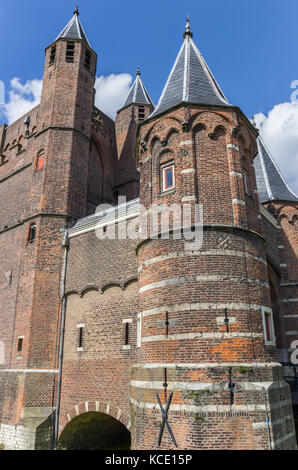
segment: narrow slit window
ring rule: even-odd
[[[142,326],[142,318],[141,314],[139,314],[137,320],[137,348],[140,348],[141,346],[141,342]]]
[[[124,343],[125,345],[129,345],[129,323],[125,323],[124,326],[125,324],[125,332]]]
[[[274,346],[276,342],[275,337],[274,326],[273,317],[273,313],[271,309],[264,307],[262,307],[262,312],[263,326],[265,343],[266,345],[270,345]]]
[[[245,192],[248,196],[250,194],[249,185],[249,181],[248,174],[246,170],[243,171],[244,187]]]
[[[79,348],[83,348],[83,327],[79,327],[79,331],[78,346]]]
[[[18,340],[17,348],[17,352],[20,352],[18,353],[22,352],[23,348],[23,337],[19,337]]]
[[[89,70],[90,70],[91,62],[91,54],[89,50],[87,49],[85,53],[85,62],[84,64],[86,69]]]
[[[50,55],[49,66],[53,65],[55,61],[56,53],[56,45],[52,47],[51,50]]]
[[[67,42],[66,53],[66,61],[69,62],[74,62],[74,58],[75,44],[74,42]]]
[[[126,319],[122,321],[124,328],[124,340],[123,349],[126,350],[130,349],[130,324],[132,323],[132,319]]]
[[[163,191],[166,191],[174,188],[175,186],[175,182],[174,165],[170,165],[168,166],[163,168],[162,171],[162,187]]]
[[[33,243],[35,241],[36,237],[36,225],[35,223],[30,225],[28,239],[28,243]]]

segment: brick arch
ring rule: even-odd
[[[212,134],[217,126],[221,126],[227,130],[232,123],[232,121],[225,115],[221,113],[209,110],[210,111],[201,111],[191,116],[190,121],[191,130],[194,131],[197,127],[201,125],[206,128],[208,134]],[[209,119],[212,114],[212,120]]]
[[[181,126],[181,120],[174,116],[164,116],[157,120],[144,136],[144,140],[149,143],[150,142],[151,142],[155,135],[155,128],[157,128],[157,133],[159,137],[160,140],[166,139],[169,129],[174,128],[177,130],[177,126]],[[161,121],[164,126],[164,130],[160,130],[159,126],[160,126]]]
[[[83,414],[91,411],[105,414],[114,418],[126,427],[130,432],[131,424],[130,418],[127,413],[120,408],[110,403],[93,400],[79,403],[73,407],[60,418],[59,423],[59,438],[67,425],[75,418]]]

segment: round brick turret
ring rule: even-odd
[[[140,201],[148,211],[155,204],[176,205],[181,206],[203,204],[203,242],[201,247],[190,247],[183,238],[179,240],[171,229],[166,240],[164,227],[158,227],[165,239],[147,238],[138,245],[141,341],[137,361],[132,371],[131,393],[133,449],[157,448],[162,418],[157,393],[164,407],[173,392],[168,417],[174,440],[165,426],[160,445],[162,449],[175,448],[175,440],[179,449],[263,449],[296,447],[288,386],[283,380],[282,369],[276,361],[276,348],[269,341],[265,342],[263,325],[265,310],[270,313],[271,305],[263,236],[253,163],[256,152],[256,132],[237,107],[207,108],[183,105],[145,122],[139,132],[139,161],[141,184]],[[163,177],[163,166],[170,164],[174,167],[174,188],[164,192]]]

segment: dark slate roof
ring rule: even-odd
[[[257,141],[258,145],[258,154],[255,158],[254,161],[259,199],[261,203],[264,203],[271,200],[275,200],[298,201],[298,197],[291,190],[287,184],[273,158],[261,137],[258,137]]]
[[[61,32],[56,39],[57,40],[62,38],[69,39],[75,39],[73,40],[79,39],[83,40],[89,47],[91,47],[83,28],[81,23],[78,17],[79,13],[78,14],[78,9],[76,9],[72,18],[69,22]]]
[[[186,30],[184,37],[184,41],[169,76],[157,106],[150,117],[155,116],[183,102],[199,104],[229,106],[228,102],[205,61],[192,39],[192,33],[190,32],[189,21],[187,21]]]
[[[151,99],[140,77],[140,72],[138,67],[136,78],[122,107],[123,108],[130,105],[131,104],[135,103],[136,104],[149,104],[153,106],[152,100]]]

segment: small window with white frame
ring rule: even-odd
[[[141,339],[142,331],[142,315],[140,312],[137,317],[137,348],[140,348],[142,343]]]
[[[272,309],[271,309],[267,307],[262,307],[262,313],[263,329],[264,333],[265,345],[275,346],[276,345],[276,341],[274,328],[273,315]]]
[[[162,166],[161,170],[162,176],[162,191],[164,192],[172,189],[175,188],[175,168],[173,163]]]

